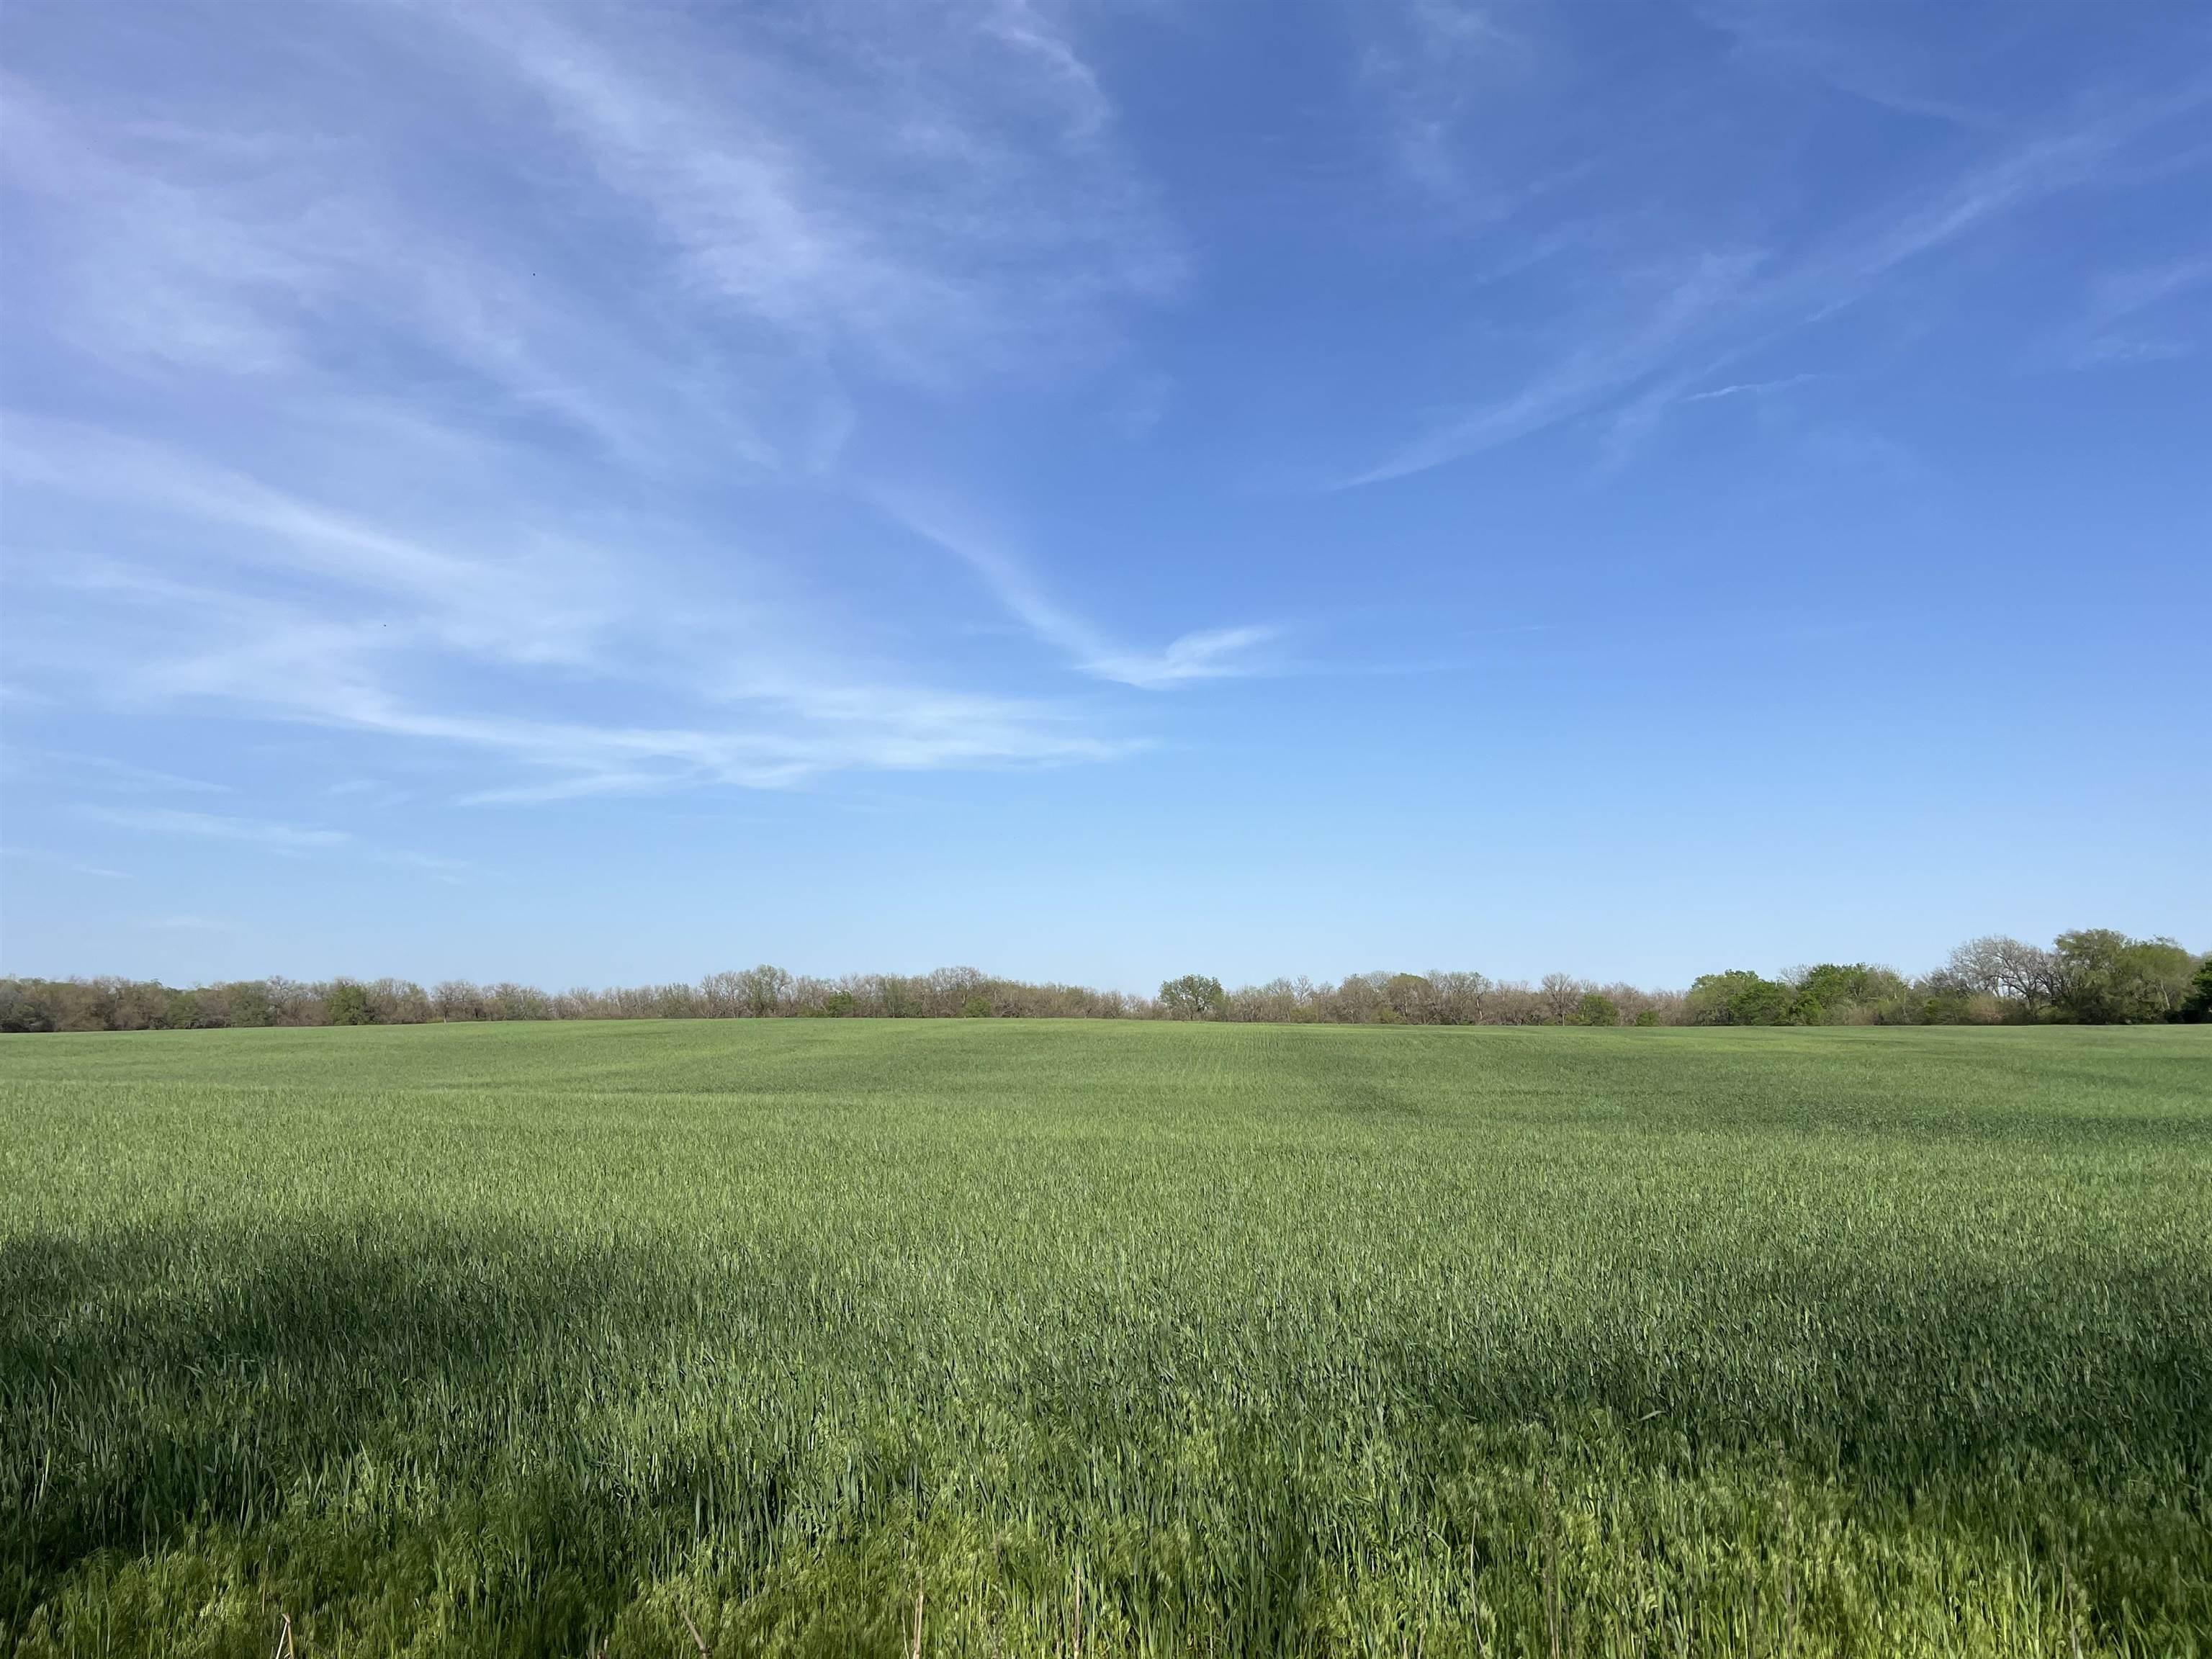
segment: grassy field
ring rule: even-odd
[[[298,1655],[914,1653],[946,1654],[2212,1654],[2212,1030],[1474,1030],[994,1022],[785,1021],[228,1031],[0,1038],[0,1646],[21,1652],[191,1654]]]

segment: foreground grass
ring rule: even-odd
[[[298,1653],[948,1653],[2208,1654],[2212,1639],[2212,1030],[1525,1031],[980,1023],[716,1023],[185,1033],[0,1039],[0,1644],[26,1653],[270,1654],[288,1619]]]

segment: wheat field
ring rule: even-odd
[[[2212,1653],[2212,1029],[1536,1030],[989,1021],[787,1020],[220,1031],[0,1038],[0,1644],[22,1655],[533,1654],[2187,1655]]]

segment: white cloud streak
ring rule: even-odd
[[[1241,677],[1267,672],[1260,653],[1279,637],[1280,629],[1272,625],[1246,624],[1187,633],[1155,651],[1133,649],[1112,639],[1104,630],[1050,599],[1026,564],[996,539],[942,506],[894,492],[878,492],[876,498],[888,514],[913,533],[958,559],[977,575],[1002,608],[1037,639],[1065,656],[1077,670],[1097,678],[1151,691],[1169,689],[1196,681]]]
[[[1617,324],[1577,322],[1578,343],[1516,392],[1460,413],[1336,485],[1349,488],[1404,477],[1480,453],[1611,404],[1657,377],[1665,378],[1626,413],[1614,436],[1645,430],[1695,382],[1794,331],[1852,306],[1896,271],[2051,196],[2093,183],[2166,122],[2203,106],[2212,87],[2193,85],[2173,95],[2094,113],[2063,129],[2015,143],[1913,201],[1895,204],[1792,260],[1747,250],[1704,256],[1650,297],[1620,302],[1644,313],[1624,332]]]
[[[1472,194],[1478,218],[1496,212],[1501,204],[1489,191],[1470,187],[1460,125],[1470,109],[1481,106],[1502,76],[1523,75],[1529,67],[1532,49],[1525,38],[1500,21],[1499,7],[1463,0],[1414,0],[1400,13],[1402,27],[1370,45],[1364,58],[1362,81],[1368,95],[1378,100],[1397,167],[1431,202],[1452,210],[1468,204]]]
[[[2176,306],[2175,302],[2212,283],[2212,255],[2200,252],[2156,264],[2106,274],[2095,283],[2084,314],[2060,343],[2059,353],[2069,366],[2078,368],[2103,368],[2120,365],[2176,360],[2193,356],[2204,346],[2207,333],[2202,307]]]
[[[112,826],[150,833],[238,842],[288,855],[325,851],[350,846],[356,840],[349,832],[252,818],[164,808],[118,808],[92,806],[82,809],[83,817]]]
[[[1802,373],[1765,380],[1737,382],[1685,395],[1678,400],[1685,404],[1694,404],[1748,396],[1760,395],[1833,378],[1830,375],[1811,373]]]
[[[833,75],[782,52],[767,32],[743,36],[741,14],[720,15],[743,38],[732,45],[678,18],[628,10],[455,6],[434,13],[472,41],[486,59],[532,91],[615,195],[641,210],[694,289],[813,355],[851,355],[876,371],[937,387],[1100,347],[1116,304],[1164,296],[1181,282],[1185,261],[1162,220],[1112,152],[1110,106],[1069,39],[1030,6],[1012,3],[962,9],[871,10],[868,22],[899,37],[890,47],[837,52]]]
[[[1703,258],[1667,286],[1654,312],[1633,333],[1607,342],[1583,344],[1508,398],[1474,408],[1431,431],[1374,466],[1344,479],[1340,487],[1353,487],[1403,477],[1515,441],[1577,414],[1640,380],[1666,363],[1719,312],[1742,300],[1760,261],[1757,253],[1740,252]]]
[[[0,848],[0,856],[46,865],[73,873],[104,879],[126,880],[133,878],[130,872],[87,863],[69,856],[39,848],[16,846]]]
[[[6,178],[47,239],[52,289],[45,296],[61,332],[82,354],[124,374],[159,373],[258,383],[307,382],[324,398],[354,395],[330,351],[334,329],[371,327],[436,355],[490,391],[489,409],[542,414],[634,460],[671,418],[589,389],[592,379],[648,385],[644,356],[614,328],[547,295],[393,201],[373,158],[305,136],[216,125],[115,123],[14,80],[5,83]],[[757,440],[694,404],[682,413],[759,460],[769,454]]]
[[[200,794],[232,793],[231,786],[123,762],[105,756],[43,749],[30,745],[11,744],[5,757],[9,769],[56,769],[132,793],[160,793]]]
[[[1742,61],[1793,82],[1807,82],[1882,109],[1971,131],[1996,131],[2003,124],[1978,104],[1928,84],[1949,66],[1925,50],[1909,52],[1883,47],[1853,33],[1871,9],[1854,5],[1773,4],[1762,0],[1706,0],[1697,8],[1701,20],[1730,36]]]
[[[340,854],[375,863],[421,871],[441,879],[453,880],[471,868],[465,861],[403,848],[392,848],[368,842],[350,831],[264,818],[163,808],[120,808],[91,805],[78,808],[82,817],[117,829],[158,836],[232,842],[290,859]]]
[[[99,501],[106,514],[151,510],[168,543],[207,541],[209,558],[262,578],[251,583],[183,579],[127,559],[76,557],[17,576],[34,593],[91,597],[111,621],[96,639],[58,641],[52,665],[83,676],[89,666],[126,702],[244,714],[476,750],[537,775],[471,792],[473,799],[543,800],[683,786],[781,787],[840,769],[914,769],[1104,760],[1130,751],[1131,740],[1098,735],[1072,713],[1033,701],[932,688],[860,672],[806,641],[807,625],[769,606],[728,606],[696,592],[694,578],[632,548],[620,556],[571,546],[564,557],[469,556],[276,490],[244,474],[73,428],[10,422],[5,463],[17,489]],[[521,712],[428,702],[409,689],[460,661],[501,672],[478,695],[525,704]],[[558,717],[545,711],[577,705],[626,705],[690,716],[686,720]]]
[[[727,492],[819,487],[878,381],[939,398],[1115,355],[1122,311],[1173,293],[1185,266],[1176,240],[1119,149],[1113,104],[1055,14],[1005,0],[975,9],[793,18],[563,7],[431,6],[325,14],[362,64],[358,78],[315,53],[331,102],[303,128],[295,103],[218,108],[182,80],[113,111],[80,82],[7,87],[8,173],[16,268],[39,284],[48,348],[118,396],[89,417],[11,412],[0,441],[10,501],[9,582],[35,615],[12,664],[33,682],[130,708],[315,725],[485,757],[468,799],[520,801],[698,786],[785,787],[834,771],[1097,763],[1143,746],[1085,708],[933,683],[932,672],[886,659],[896,631],[747,522]],[[1198,631],[1152,653],[1121,651],[1067,618],[1060,634],[1085,674],[1157,686],[1237,672],[1261,629]],[[394,126],[372,89],[411,66],[469,89],[422,123]],[[179,431],[159,417],[164,405],[207,413]]]

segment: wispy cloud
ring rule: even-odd
[[[481,750],[541,775],[471,793],[475,799],[543,799],[702,784],[780,787],[838,769],[907,769],[1099,760],[1128,751],[1131,740],[1087,731],[1071,712],[1025,700],[934,688],[860,672],[810,638],[811,625],[769,605],[708,599],[695,577],[634,545],[616,553],[514,532],[514,551],[445,547],[167,451],[51,422],[11,422],[6,465],[23,488],[100,501],[100,513],[155,508],[167,537],[205,538],[212,558],[279,582],[188,581],[126,560],[82,558],[29,574],[31,586],[96,597],[111,620],[96,641],[64,641],[63,657],[82,672],[87,651],[115,658],[103,680],[125,699],[204,707]],[[530,713],[428,702],[415,688],[457,661],[501,671],[502,681],[479,692],[505,701],[526,690]],[[661,719],[561,718],[541,711],[580,702],[655,708]],[[1206,649],[1187,647],[1151,667],[1158,675],[1186,678],[1207,670]],[[340,605],[326,602],[331,588],[353,595]]]
[[[738,13],[720,14],[714,29],[676,15],[621,9],[453,7],[437,15],[472,40],[487,59],[532,90],[615,194],[641,210],[696,291],[817,354],[856,353],[866,367],[937,386],[1097,343],[1115,303],[1162,296],[1180,282],[1185,259],[1141,187],[1113,152],[1110,106],[1071,38],[1036,7],[1007,3],[953,12],[877,10],[870,22],[897,37],[891,47],[867,51],[832,27],[800,52]]]
[[[271,170],[267,149],[164,140],[169,167],[154,167],[112,148],[128,131],[80,117],[30,85],[10,77],[2,100],[6,179],[21,193],[26,228],[51,239],[55,315],[77,347],[109,361],[131,357],[247,374],[290,369],[299,364],[292,320],[312,304],[328,277],[323,264],[293,245],[312,243],[304,200],[264,198],[249,210],[228,211],[210,178],[174,176],[216,169],[266,182]],[[292,236],[269,234],[286,223]]]
[[[2212,98],[2212,84],[2193,83],[2175,93],[2096,110],[2067,125],[2004,145],[1946,181],[1862,216],[1856,225],[1790,256],[1755,248],[1701,255],[1673,276],[1613,297],[1611,317],[1573,319],[1574,343],[1508,396],[1465,409],[1376,462],[1339,481],[1338,488],[1370,484],[1425,471],[1641,395],[1613,434],[1644,432],[1698,382],[1860,301],[1893,273],[2055,194],[2093,184],[2118,167],[2150,136]]]
[[[117,760],[110,757],[48,749],[21,744],[9,745],[4,761],[10,769],[27,767],[58,770],[131,793],[161,793],[198,794],[234,793],[228,785]]]
[[[189,76],[101,93],[94,72],[6,88],[11,273],[49,327],[15,332],[60,363],[52,383],[107,386],[93,415],[71,396],[19,397],[0,445],[10,499],[8,581],[27,618],[11,665],[25,697],[56,684],[117,708],[305,724],[483,757],[467,799],[544,800],[690,787],[781,787],[832,772],[1098,763],[1143,746],[1097,709],[997,691],[991,663],[949,686],[928,646],[902,662],[899,629],[758,521],[813,511],[808,492],[839,493],[838,455],[882,387],[937,400],[1116,356],[1127,312],[1176,292],[1187,264],[1179,240],[1122,148],[1117,112],[1064,13],[1001,0],[945,12],[793,16],[572,6],[363,8],[319,18],[315,49],[285,66],[316,94],[218,101]],[[1193,632],[1151,653],[1084,647],[1085,672],[1156,685],[1229,673],[1260,637],[1250,629]],[[465,93],[398,124],[374,89],[428,73]]]
[[[2180,359],[2205,349],[2207,331],[2201,307],[2176,305],[2212,283],[2212,253],[2199,252],[2172,259],[2106,274],[2096,282],[2080,319],[2057,344],[2057,354],[2069,367],[2083,368]]]
[[[1188,632],[1158,650],[1133,649],[1114,640],[1105,630],[1049,598],[1027,565],[997,538],[942,503],[927,501],[899,492],[878,491],[876,498],[887,512],[912,532],[960,560],[980,578],[1000,606],[1037,639],[1065,656],[1075,669],[1095,678],[1146,690],[1165,690],[1194,681],[1244,676],[1267,671],[1259,652],[1279,637],[1281,629],[1273,625],[1249,624]]]
[[[356,840],[349,832],[258,819],[161,808],[128,809],[92,806],[82,809],[84,817],[116,827],[151,833],[239,842],[283,854],[295,854],[349,846]]]
[[[130,872],[88,863],[67,855],[34,848],[9,846],[0,848],[0,855],[9,859],[22,860],[67,871],[71,873],[89,876],[103,879],[132,879]]]
[[[449,550],[270,485],[237,469],[207,463],[183,452],[81,425],[11,415],[5,419],[0,473],[19,488],[68,495],[111,513],[119,507],[147,510],[170,537],[182,526],[196,526],[210,557],[247,569],[279,574],[409,604],[434,621],[454,647],[511,661],[584,663],[612,591],[605,572],[590,557],[534,538],[514,537],[507,546]]]
[[[1462,207],[1473,191],[1478,216],[1503,206],[1486,180],[1471,179],[1467,163],[1470,149],[1461,126],[1469,112],[1493,94],[1499,77],[1527,71],[1534,52],[1528,39],[1502,19],[1503,8],[1480,0],[1413,0],[1394,13],[1374,8],[1364,15],[1369,21],[1388,17],[1397,26],[1382,30],[1367,46],[1361,66],[1363,88],[1382,110],[1387,137],[1400,171],[1435,202]]]
[[[11,80],[5,95],[6,180],[17,193],[18,229],[45,244],[35,295],[65,338],[84,356],[128,374],[158,371],[231,380],[310,386],[321,401],[360,397],[340,342],[344,332],[376,334],[444,360],[461,386],[482,386],[486,398],[449,388],[447,397],[489,412],[526,413],[563,423],[605,447],[635,457],[670,420],[588,387],[624,368],[629,386],[683,385],[642,377],[647,363],[618,327],[517,279],[485,252],[403,208],[373,164],[325,139],[206,113],[195,121],[125,122]],[[694,402],[683,418],[765,459],[767,449]]]
[[[1973,131],[1999,131],[2005,123],[1980,104],[1942,85],[1942,77],[1960,78],[1960,68],[1928,50],[1924,41],[1911,51],[1881,39],[1878,29],[1862,28],[1867,9],[1847,3],[1765,3],[1764,0],[1705,0],[1696,8],[1701,20],[1730,37],[1740,58],[1762,71],[1903,114]]]
[[[1679,400],[1686,404],[1728,398],[1764,395],[1803,385],[1833,379],[1832,375],[1808,372],[1762,380],[1736,382],[1686,394]]]
[[[349,830],[264,818],[159,808],[131,809],[91,805],[79,808],[81,817],[115,828],[147,834],[235,843],[289,858],[337,854],[380,864],[422,871],[441,879],[454,880],[471,867],[464,860],[368,842]]]
[[[1751,289],[1761,257],[1753,251],[1701,258],[1686,270],[1662,283],[1656,307],[1631,334],[1578,346],[1521,390],[1502,400],[1477,406],[1447,422],[1383,460],[1341,481],[1340,487],[1353,487],[1407,477],[1514,441],[1578,414],[1633,385],[1667,363],[1718,313],[1734,307]]]
[[[1734,362],[1752,355],[1769,342],[1763,338],[1726,349],[1714,360],[1672,368],[1660,378],[1650,380],[1612,410],[1606,427],[1605,459],[1609,465],[1623,465],[1676,409],[1705,403],[1749,398],[1761,400],[1797,386],[1837,379],[1832,374],[1807,372],[1759,380],[1740,381],[1692,391]]]

